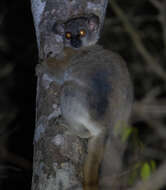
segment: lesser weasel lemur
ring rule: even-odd
[[[47,66],[52,74],[54,75],[55,79],[62,87],[60,101],[60,106],[63,117],[67,124],[69,132],[70,131],[81,138],[88,138],[88,153],[85,162],[83,172],[84,170],[84,190],[98,190],[99,169],[105,152],[105,147],[109,138],[121,138],[113,132],[117,124],[122,128],[127,124],[131,109],[132,101],[132,86],[126,65],[122,58],[116,54],[110,51],[104,49],[100,46],[95,44],[98,39],[99,22],[100,22],[98,17],[94,15],[90,15],[74,18],[64,23],[53,25],[53,31],[57,34],[63,35],[64,41],[64,56],[62,59],[58,60],[54,58],[49,58],[42,63]]]

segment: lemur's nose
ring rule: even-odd
[[[76,35],[78,36],[73,36],[71,39],[71,45],[76,48],[77,48],[81,47],[82,43],[80,39],[80,36]]]

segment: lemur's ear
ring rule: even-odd
[[[64,33],[64,24],[60,23],[55,23],[52,28],[52,31],[56,34],[58,34],[63,35]]]
[[[93,14],[89,16],[88,19],[88,27],[90,31],[97,31],[99,27],[99,17]]]

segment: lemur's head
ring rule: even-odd
[[[92,45],[96,43],[99,37],[99,19],[96,15],[92,14],[94,15],[85,16],[74,18],[62,24],[56,23],[53,27],[53,31],[58,34],[63,36],[64,42],[64,46],[67,47],[79,48]]]

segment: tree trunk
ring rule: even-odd
[[[67,135],[65,127],[63,125],[59,103],[59,97],[60,87],[44,70],[40,69],[40,72],[37,72],[38,81],[37,86],[36,109],[36,125],[34,139],[34,156],[33,169],[32,190],[48,190],[83,189],[82,185],[83,179],[83,172],[82,168],[87,151],[87,140],[79,138],[75,136]],[[55,35],[52,31],[52,26],[57,22],[61,22],[66,21],[74,16],[93,13],[99,16],[101,22],[100,29],[102,28],[107,4],[107,0],[76,0],[78,1],[70,0],[49,0],[45,1],[39,0],[31,0],[32,6],[32,10],[36,33],[39,55],[39,60],[43,60],[49,57],[59,56],[63,55],[63,38],[59,35]]]

